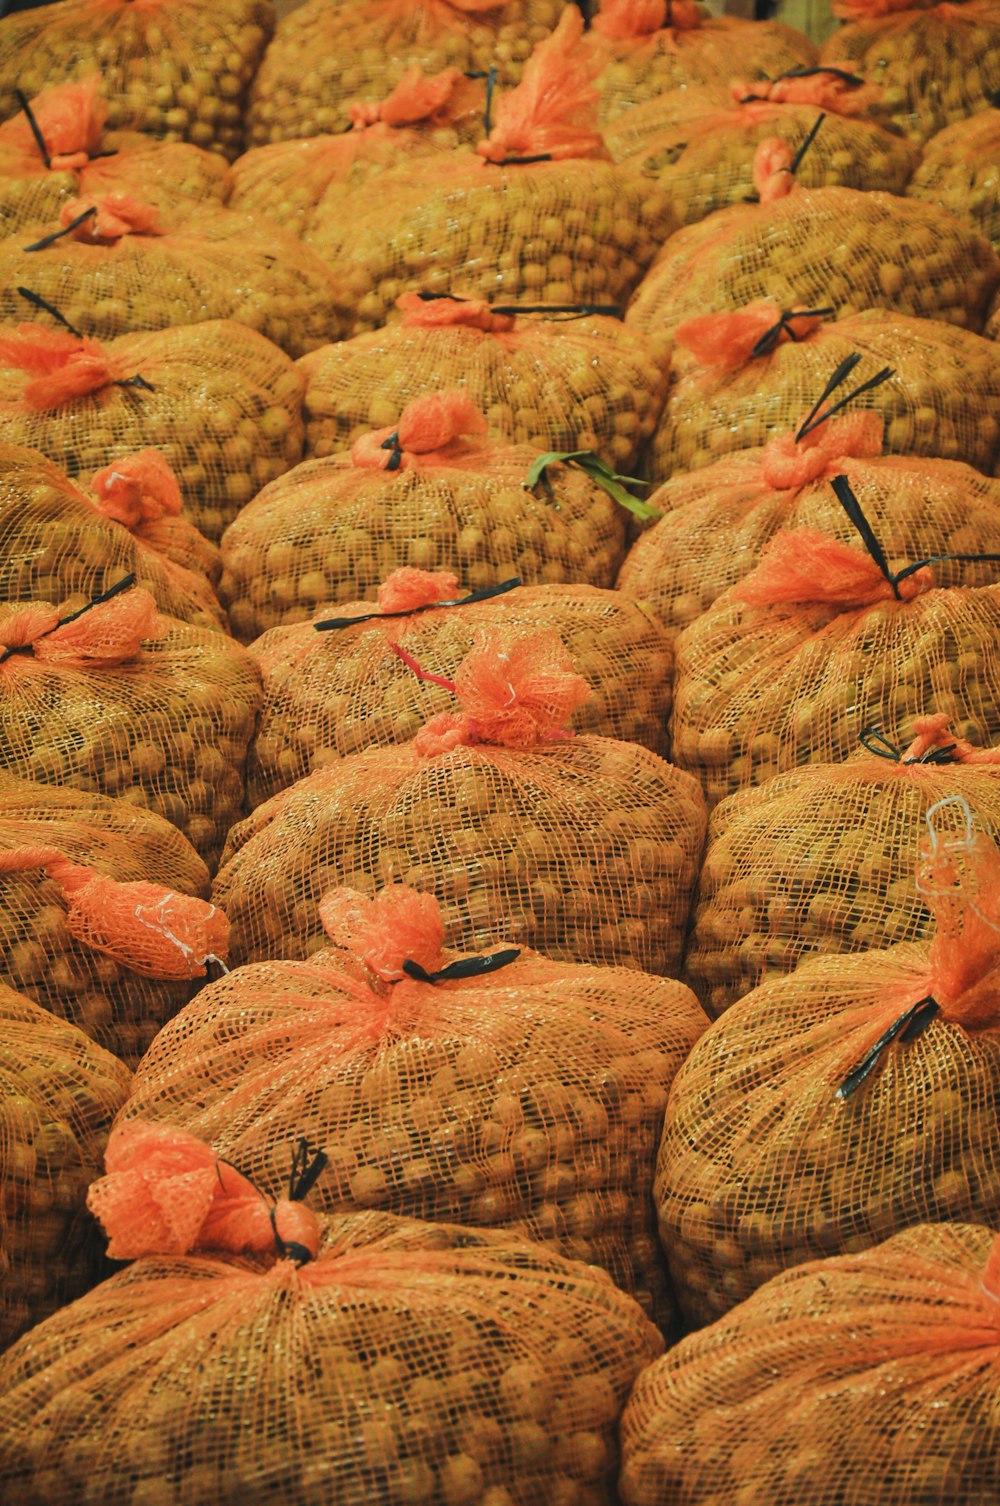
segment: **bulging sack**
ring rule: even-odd
[[[315,908],[329,886],[342,884],[368,893],[396,881],[436,895],[443,912],[447,945],[467,951],[505,942],[532,947],[554,958],[630,966],[669,976],[678,964],[705,828],[704,804],[696,782],[642,747],[601,737],[565,735],[574,710],[590,694],[585,680],[571,672],[567,651],[553,634],[525,637],[484,634],[454,675],[462,712],[434,715],[411,744],[365,751],[322,769],[275,796],[232,831],[213,897],[233,924],[233,962],[306,957],[324,942]]]
[[[939,205],[958,217],[965,218],[1000,251],[1000,110],[995,105],[948,125],[924,144],[922,158],[906,189],[907,195]]]

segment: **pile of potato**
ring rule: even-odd
[[[993,1230],[965,1222],[914,1226],[859,1256],[836,1257],[778,1276],[717,1325],[689,1337],[642,1373],[623,1416],[620,1494],[625,1506],[661,1506],[665,1502],[699,1502],[700,1506],[801,1505],[819,1489],[823,1502],[892,1501],[902,1506],[979,1506],[996,1494],[997,1371],[988,1358],[994,1343],[997,1292],[985,1284],[996,1238]]]
[[[436,302],[407,310],[403,322],[318,350],[298,363],[305,381],[306,454],[323,457],[350,446],[368,431],[394,423],[411,400],[438,387],[463,387],[487,419],[490,434],[543,451],[593,450],[618,469],[627,472],[654,431],[667,389],[670,352],[666,343],[605,315],[560,320],[529,315],[491,318],[496,328],[481,329],[482,305],[468,304],[468,323],[431,324]],[[465,306],[448,301],[448,318],[462,318]]]
[[[655,1183],[660,1231],[682,1310],[690,1323],[705,1324],[724,1314],[783,1269],[828,1255],[855,1254],[915,1223],[955,1218],[996,1228],[1000,1220],[1000,1162],[996,1133],[996,1098],[1000,1082],[1000,1038],[994,1020],[975,1030],[939,1014],[914,1038],[889,1044],[871,1075],[847,1098],[835,1096],[844,1080],[896,1019],[934,989],[928,944],[905,944],[852,956],[818,956],[748,994],[723,1015],[698,1043],[675,1079],[664,1123]]]
[[[938,800],[959,795],[967,802],[975,828],[1000,839],[1000,754],[996,764],[905,764],[860,750],[844,764],[814,764],[780,776],[760,789],[745,790],[724,800],[713,812],[683,973],[711,1014],[718,1015],[758,985],[793,971],[803,959],[818,954],[857,952],[930,937],[931,916],[913,880],[924,815]]]
[[[938,133],[924,145],[922,158],[906,190],[908,196],[926,200],[940,205],[958,217],[967,219],[1000,251],[1000,111],[992,107],[955,122]]]
[[[419,65],[427,76],[452,66],[467,74],[496,68],[501,86],[519,83],[522,67],[537,43],[543,41],[557,25],[565,0],[497,0],[493,3],[438,3],[434,0],[340,0],[333,6],[326,0],[307,0],[284,17],[254,82],[246,121],[250,146],[346,130],[351,125],[350,104],[356,99],[382,99],[411,67]]]
[[[96,1275],[97,1262],[84,1207],[88,1184],[98,1174],[110,1123],[125,1100],[130,1074],[126,1067],[75,1027],[0,983],[0,1170],[4,1193],[0,1206],[0,1348],[86,1290]]]
[[[219,540],[225,527],[256,492],[302,458],[302,379],[288,356],[254,331],[227,321],[211,321],[204,324],[123,337],[107,347],[125,382],[138,374],[150,387],[108,385],[49,410],[32,408],[22,397],[28,380],[21,369],[0,368],[0,414],[6,442],[40,450],[78,482],[113,460],[149,445],[160,450],[177,475],[185,500],[187,515],[210,540]],[[0,334],[14,334],[8,326]]]
[[[222,0],[207,8],[201,0],[169,0],[136,6],[129,0],[61,0],[8,17],[0,43],[0,117],[6,119],[18,111],[17,88],[30,97],[52,84],[99,74],[108,104],[108,128],[130,128],[170,141],[188,141],[231,159],[239,154],[243,139],[243,111],[248,88],[274,28],[274,11],[268,0]]]
[[[6,1357],[1,1383],[0,1465],[10,1506],[46,1499],[47,1506],[77,1506],[89,1497],[116,1506],[162,1506],[179,1500],[197,1506],[261,1506],[277,1497],[288,1506],[326,1506],[333,1490],[343,1506],[388,1502],[453,1506],[612,1506],[618,1461],[617,1424],[633,1382],[664,1344],[636,1304],[595,1270],[508,1235],[363,1215],[329,1221],[318,1259],[304,1268],[214,1256],[145,1257],[54,1317]]]
[[[784,308],[834,307],[839,319],[874,306],[981,331],[991,297],[1000,283],[1000,261],[987,240],[939,206],[888,194],[837,187],[810,189],[795,187],[786,197],[760,205],[736,204],[673,234],[630,303],[627,318],[637,328],[671,338],[678,324],[692,316],[741,307],[767,296]]]
[[[978,335],[929,319],[915,319],[881,309],[875,309],[823,324],[804,339],[779,343],[772,352],[729,370],[704,366],[691,352],[675,346],[673,384],[646,459],[646,474],[658,483],[678,472],[703,467],[731,452],[765,444],[774,434],[800,427],[841,362],[856,352],[864,357],[831,401],[852,390],[888,367],[892,377],[852,401],[851,411],[869,408],[885,416],[884,445],[891,452],[959,460],[991,475],[1000,453],[1000,348]],[[808,306],[797,297],[784,307]]]

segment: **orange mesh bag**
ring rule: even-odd
[[[855,952],[929,937],[933,920],[912,878],[922,815],[947,797],[961,795],[979,828],[1000,839],[1000,749],[975,749],[940,715],[916,718],[912,742],[899,748],[879,728],[864,729],[861,748],[842,764],[814,764],[776,777],[762,788],[742,791],[722,802],[712,814],[694,918],[685,956],[685,978],[715,1016],[758,985],[792,971],[802,959],[818,954]]]
[[[475,151],[407,162],[382,174],[355,213],[345,214],[341,202],[318,208],[310,244],[332,267],[337,314],[348,333],[361,333],[387,323],[399,294],[415,286],[432,292],[555,305],[623,303],[676,223],[666,193],[657,185],[611,161],[597,128],[597,91],[593,81],[593,61],[578,46],[584,21],[575,5],[566,6],[556,32],[534,52],[521,85],[501,97],[492,130]]]
[[[801,304],[784,308],[767,298],[734,312],[693,317],[677,327],[673,384],[646,459],[645,474],[659,482],[682,470],[695,470],[735,451],[765,445],[776,432],[797,427],[832,373],[848,362],[859,386],[850,399],[856,408],[871,408],[884,418],[883,444],[888,451],[963,461],[990,475],[1000,450],[1000,353],[988,340],[952,325],[875,309],[826,323],[826,309],[804,309]]]
[[[480,75],[495,67],[501,85],[517,83],[531,50],[553,31],[563,7],[563,0],[340,0],[333,6],[325,0],[307,0],[283,18],[254,83],[246,123],[251,146],[344,130],[353,123],[353,104],[384,98],[418,67],[427,75],[450,69]]]
[[[365,748],[405,743],[417,734],[429,715],[452,707],[449,690],[433,681],[420,684],[393,649],[400,645],[436,676],[452,676],[481,631],[498,630],[528,635],[556,631],[592,690],[571,720],[575,730],[641,744],[666,755],[672,661],[666,636],[647,608],[610,592],[572,585],[515,588],[516,577],[494,589],[464,594],[454,574],[403,569],[391,574],[379,588],[376,601],[354,603],[336,617],[275,629],[263,635],[249,650],[261,673],[265,694],[248,768],[248,797],[254,806],[307,774]]]
[[[1000,586],[947,586],[936,556],[892,569],[844,476],[831,483],[864,541],[860,549],[810,527],[779,531],[753,570],[677,638],[671,735],[673,755],[680,766],[698,774],[711,805],[726,795],[803,764],[836,762],[850,755],[866,725],[905,725],[922,713],[943,713],[977,745],[1000,739]]]
[[[98,595],[126,574],[134,574],[164,613],[200,627],[223,627],[226,618],[208,578],[215,573],[219,552],[179,515],[182,504],[176,478],[157,451],[145,450],[105,469],[89,497],[39,452],[0,444],[0,599],[8,603],[20,600],[88,598]]]
[[[133,129],[174,142],[188,141],[231,159],[239,153],[243,139],[242,112],[247,90],[274,27],[274,10],[267,0],[224,0],[207,7],[202,0],[58,0],[57,4],[7,17],[0,46],[0,118],[12,117],[19,109],[18,90],[31,97],[57,80],[77,82],[98,74],[108,104],[108,127]]]
[[[290,233],[219,206],[192,206],[179,221],[132,194],[114,192],[70,200],[56,222],[25,229],[0,243],[0,323],[16,322],[23,308],[22,288],[26,285],[45,302],[38,306],[44,323],[46,302],[96,339],[110,340],[125,334],[223,320],[248,325],[297,358],[338,334],[329,273],[324,263]]]
[[[663,1340],[634,1302],[598,1271],[512,1236],[369,1214],[322,1220],[285,1198],[272,1209],[241,1175],[187,1136],[157,1125],[116,1129],[108,1148],[108,1173],[90,1194],[116,1248],[123,1244],[137,1259],[9,1352],[0,1368],[0,1463],[10,1506],[46,1499],[47,1506],[77,1506],[89,1500],[124,1506],[170,1501],[187,1506],[260,1506],[278,1499],[302,1506],[396,1506],[432,1503],[612,1506],[618,1459],[616,1427],[634,1379],[663,1349]]]
[[[350,104],[351,128],[345,132],[278,141],[249,150],[233,164],[231,207],[247,215],[260,216],[309,241],[318,205],[338,201],[348,215],[354,211],[353,195],[372,191],[378,175],[406,158],[437,157],[480,139],[486,93],[482,80],[465,77],[457,68],[449,68],[428,79],[418,65],[408,71],[384,100],[356,100]]]
[[[773,21],[750,21],[730,15],[713,16],[692,0],[603,0],[593,19],[587,45],[603,63],[600,79],[602,121],[614,121],[634,106],[678,88],[715,82],[728,83],[737,68],[753,79],[768,79],[797,66],[808,66],[816,62],[816,48],[803,33]]]
[[[141,197],[157,209],[181,215],[195,203],[224,201],[229,193],[232,178],[221,157],[188,144],[159,142],[134,131],[105,131],[108,105],[99,95],[100,77],[94,74],[76,84],[54,85],[21,105],[21,113],[0,125],[0,235],[6,237],[29,226],[56,220],[65,204],[80,197],[117,192]]]
[[[249,639],[274,626],[302,620],[323,603],[361,599],[396,569],[435,573],[456,564],[469,588],[477,591],[517,575],[527,583],[570,581],[600,587],[610,586],[625,554],[627,507],[647,512],[593,456],[538,455],[534,448],[484,439],[487,423],[461,388],[415,398],[391,427],[363,435],[348,453],[304,463],[270,485],[242,511],[223,537],[223,590],[236,635]]]
[[[454,674],[462,712],[434,715],[411,744],[366,750],[309,776],[275,796],[231,832],[213,897],[233,924],[233,962],[306,957],[324,942],[315,908],[328,887],[342,884],[369,893],[397,880],[438,897],[448,946],[475,950],[503,941],[530,946],[557,959],[632,966],[663,975],[676,970],[705,832],[705,806],[696,782],[641,746],[563,730],[589,691],[585,680],[570,671],[567,651],[553,634],[517,637],[485,633]]]
[[[0,416],[5,442],[38,449],[78,481],[143,448],[154,446],[173,469],[184,496],[187,516],[209,538],[217,541],[227,523],[268,482],[299,461],[302,448],[301,379],[289,357],[256,332],[225,320],[122,338],[104,345],[72,331],[56,331],[34,323],[0,327]]]
[[[334,948],[299,962],[270,962],[242,968],[206,988],[160,1035],[144,1062],[120,1119],[171,1123],[209,1142],[218,1155],[240,1166],[267,1195],[278,1195],[287,1177],[285,1145],[298,1134],[326,1150],[328,1164],[310,1199],[324,1214],[377,1208],[432,1220],[509,1229],[572,1258],[603,1267],[666,1330],[672,1325],[672,1306],[657,1236],[651,1183],[667,1094],[674,1076],[707,1022],[689,991],[677,982],[623,969],[553,961],[507,948],[487,956],[457,957],[442,950],[443,920],[433,897],[392,885],[371,900],[347,888],[329,891],[319,909]]]
[[[924,145],[922,158],[906,190],[908,196],[938,204],[958,217],[965,217],[996,249],[1000,248],[1000,110],[995,105],[952,124],[935,135]]]
[[[776,434],[764,448],[734,452],[703,469],[676,475],[650,496],[649,506],[663,517],[635,542],[618,577],[617,588],[651,606],[669,630],[681,630],[713,606],[717,598],[757,565],[763,551],[780,529],[806,527],[849,541],[857,536],[829,484],[834,475],[845,475],[856,493],[865,497],[866,511],[889,557],[901,562],[938,554],[1000,552],[1000,485],[959,462],[882,454],[883,417],[877,413],[838,414],[811,428],[805,423],[794,433]],[[976,586],[991,584],[997,577],[994,565],[945,560],[938,568],[938,584]]]
[[[101,597],[65,617],[47,601],[0,608],[0,768],[43,783],[127,798],[164,816],[181,830],[211,867],[243,803],[245,760],[260,701],[260,676],[245,651],[218,631],[198,629],[158,615],[153,598],[126,576]]]
[[[950,1222],[912,1228],[866,1252],[811,1262],[776,1278],[713,1327],[689,1337],[641,1374],[623,1418],[620,1494],[625,1506],[694,1506],[802,1506],[834,1506],[849,1499],[889,1506],[983,1506],[999,1493],[996,1422],[1000,1360],[1000,1246],[992,1229]]]
[[[823,44],[820,61],[858,70],[883,90],[878,112],[889,126],[922,143],[954,121],[976,112],[1000,87],[1000,7],[995,0],[959,0],[954,3],[900,5],[899,0],[836,0],[831,9],[846,22]]]
[[[667,388],[670,354],[667,343],[623,326],[616,318],[570,311],[568,318],[494,311],[481,300],[459,300],[410,292],[396,301],[403,315],[401,323],[314,351],[298,364],[305,380],[306,452],[322,457],[351,446],[370,430],[394,423],[405,406],[444,383],[466,389],[471,401],[485,414],[491,434],[541,450],[593,450],[624,471],[633,464],[655,427]]]
[[[984,237],[939,206],[879,192],[861,192],[845,187],[803,188],[790,175],[794,157],[787,143],[774,136],[757,147],[753,173],[759,204],[735,204],[672,234],[630,303],[627,318],[636,327],[670,338],[680,323],[695,316],[737,309],[762,298],[774,299],[782,308],[832,307],[840,318],[874,306],[980,331],[992,296],[1000,281],[1000,260]]]
[[[0,1350],[88,1288],[97,1275],[99,1256],[90,1239],[85,1204],[88,1185],[97,1173],[113,1117],[125,1100],[130,1074],[127,1068],[76,1028],[0,982],[0,1176],[4,1192],[0,1204]]]
[[[1000,1156],[995,1128],[1000,1061],[996,974],[1000,953],[1000,849],[985,835],[938,830],[931,807],[917,880],[938,924],[933,941],[844,956],[818,956],[748,994],[710,1028],[680,1070],[668,1102],[654,1185],[662,1239],[683,1311],[697,1325],[725,1313],[779,1271],[828,1254],[855,1254],[915,1223],[948,1219],[1000,1224]]]
[[[210,886],[207,868],[181,833],[163,818],[128,801],[50,787],[2,774],[0,778],[0,977],[68,1021],[131,1066],[137,1062],[161,1025],[191,998],[191,979],[205,974],[204,955],[225,956],[224,924],[203,902]],[[101,931],[102,915],[112,930],[111,941]],[[125,937],[124,947],[115,939],[114,930]],[[177,940],[172,946],[164,928]],[[150,955],[149,941],[159,949]]]
[[[625,113],[605,137],[613,157],[656,181],[670,193],[680,223],[696,222],[714,211],[744,201],[754,192],[753,159],[760,142],[772,137],[785,141],[797,158],[796,179],[808,189],[838,185],[853,189],[902,193],[920,159],[919,148],[885,129],[865,113],[876,92],[855,75],[813,68],[796,70],[772,81],[752,82],[742,78],[729,85],[678,89]],[[820,109],[824,112],[823,127],[811,139]]]

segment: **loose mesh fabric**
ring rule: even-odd
[[[668,640],[650,610],[617,593],[568,584],[523,587],[491,600],[318,633],[311,622],[278,628],[266,633],[249,649],[263,680],[264,699],[248,767],[248,797],[254,806],[308,774],[366,748],[407,743],[431,715],[454,708],[450,693],[436,684],[419,682],[389,647],[397,642],[429,672],[450,679],[482,629],[501,628],[525,636],[556,631],[593,693],[576,712],[571,723],[577,732],[610,736],[666,754],[672,663]],[[354,617],[381,610],[376,601],[340,606],[331,615]]]
[[[191,982],[147,978],[82,942],[67,929],[67,895],[40,865],[11,871],[0,866],[0,948],[3,982],[23,991],[134,1068],[161,1025],[189,1000]],[[57,848],[66,858],[121,882],[151,881],[186,895],[207,896],[209,881],[207,868],[181,833],[164,819],[128,801],[44,786],[2,774],[0,780],[4,814],[0,818],[0,865],[14,848]]]
[[[38,451],[0,444],[0,597],[4,602],[80,598],[78,605],[104,592],[129,573],[135,573],[139,584],[150,590],[161,612],[199,627],[223,627],[226,617],[209,580],[219,554],[185,519],[169,516],[131,529],[102,511],[95,495],[78,486]]]
[[[483,317],[482,305],[468,305],[469,323],[434,324],[436,302],[414,307],[409,299],[403,322],[315,351],[298,364],[305,380],[306,454],[324,457],[349,446],[370,430],[394,423],[408,402],[439,387],[462,387],[487,419],[490,434],[543,451],[592,449],[621,471],[628,471],[653,432],[667,388],[670,354],[667,343],[603,315],[562,320],[528,315]],[[462,317],[466,305],[448,301],[448,317]],[[473,317],[490,327],[475,327]]]
[[[76,1028],[0,982],[0,1170],[5,1195],[0,1203],[0,1349],[89,1288],[96,1274],[96,1252],[90,1241],[85,1201],[88,1184],[99,1173],[104,1146],[113,1117],[125,1100],[130,1074],[125,1066]]]
[[[977,111],[1000,89],[1000,7],[995,0],[965,0],[961,3],[889,9],[878,0],[844,0],[833,8],[846,21],[821,48],[820,60],[858,73],[883,89],[882,101],[875,109],[888,125],[922,143],[951,123]]]
[[[761,983],[792,972],[803,958],[878,948],[929,937],[932,917],[912,880],[923,816],[939,800],[960,796],[967,802],[975,827],[1000,840],[1000,765],[974,762],[923,764],[875,756],[860,748],[844,763],[811,765],[779,776],[760,789],[741,791],[722,802],[712,814],[691,933],[687,944],[684,975],[712,1015],[717,1015]],[[944,731],[939,742],[951,745],[962,728]]]
[[[129,128],[170,141],[187,141],[232,159],[242,148],[242,112],[247,89],[274,26],[274,10],[267,0],[222,0],[208,8],[200,0],[58,0],[58,4],[9,16],[0,45],[0,117],[14,116],[20,107],[14,90],[20,88],[29,98],[47,86],[99,74],[107,101],[109,129]]]
[[[524,61],[557,25],[564,0],[342,0],[333,7],[324,0],[310,0],[283,18],[253,85],[247,121],[250,146],[343,130],[351,124],[350,105],[354,99],[383,98],[413,65],[432,75],[449,66],[468,73],[496,68],[501,86],[518,83]]]
[[[981,331],[991,296],[1000,282],[1000,261],[987,241],[947,211],[934,205],[878,192],[860,192],[846,187],[798,188],[771,203],[734,205],[672,235],[629,304],[628,324],[668,337],[687,317],[741,307],[760,298],[773,298],[782,308],[833,307],[840,318],[874,306]]]
[[[821,440],[816,446],[795,446],[783,435],[775,447],[735,452],[701,470],[678,474],[647,498],[664,516],[634,543],[618,577],[617,588],[651,607],[670,631],[680,631],[711,608],[719,596],[756,566],[767,544],[781,528],[811,527],[850,543],[858,537],[830,486],[831,476],[846,475],[856,494],[865,498],[865,510],[894,569],[937,554],[1000,553],[1000,484],[959,462],[877,454],[880,419],[871,413],[840,420],[834,419],[814,432]],[[996,580],[996,564],[943,561],[934,566],[941,585],[986,586]],[[865,428],[874,432],[875,444],[852,454],[850,440]],[[787,484],[779,485],[781,464],[787,465]]]
[[[924,144],[922,158],[906,190],[908,196],[938,204],[957,216],[967,218],[996,249],[1000,248],[1000,111],[993,106],[947,126]]]
[[[226,525],[259,489],[300,459],[302,446],[301,380],[290,358],[257,332],[228,321],[212,321],[198,325],[124,337],[108,343],[108,352],[125,380],[140,374],[154,390],[108,385],[49,409],[34,409],[25,399],[26,375],[21,369],[0,368],[0,417],[6,442],[39,449],[78,482],[118,458],[150,445],[158,448],[174,470],[184,495],[187,516],[209,538],[217,541]],[[74,324],[72,303],[60,311]],[[0,335],[14,334],[9,325]]]
[[[624,557],[627,512],[580,469],[555,463],[532,491],[524,484],[538,453],[532,447],[489,442],[465,447],[451,459],[447,454],[420,456],[420,465],[390,473],[354,465],[350,453],[304,463],[272,483],[242,511],[224,534],[222,588],[234,633],[245,642],[274,627],[301,621],[334,602],[328,616],[352,615],[356,608],[341,605],[365,600],[391,572],[403,568],[434,572],[455,568],[468,590],[477,590],[518,576],[527,584],[572,581],[584,586],[610,587]]]
[[[884,416],[884,447],[891,452],[963,461],[990,475],[1000,452],[1000,352],[989,340],[947,324],[875,309],[826,323],[800,340],[779,343],[771,354],[757,357],[734,369],[714,368],[676,345],[674,383],[647,456],[646,473],[654,482],[710,464],[729,452],[766,444],[774,433],[798,429],[841,362],[856,352],[864,358],[851,375],[850,386],[860,385],[888,366],[894,373],[888,380],[853,399],[852,410],[870,409]],[[808,306],[798,297],[784,306]]]
[[[914,1227],[864,1253],[813,1262],[776,1278],[718,1324],[689,1337],[642,1373],[623,1416],[620,1494],[625,1506],[658,1506],[667,1500],[680,1506],[798,1506],[804,1499],[821,1506],[857,1499],[887,1506],[980,1506],[1000,1493],[997,1457],[998,1329],[995,1234],[991,1229],[951,1222]]]
[[[562,1501],[611,1506],[618,1460],[617,1425],[632,1383],[662,1349],[662,1340],[638,1307],[598,1271],[511,1236],[363,1214],[330,1221],[318,1260],[303,1266],[204,1255],[144,1257],[47,1322],[6,1357],[1,1373],[0,1461],[11,1506],[69,1506],[91,1501],[126,1506],[169,1500],[177,1506],[260,1506],[277,1498],[300,1506],[325,1506],[333,1491],[344,1506],[395,1506],[402,1502],[463,1502],[470,1506],[554,1506]]]

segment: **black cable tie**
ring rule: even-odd
[[[492,129],[492,105],[497,73],[495,66],[491,65],[486,74],[486,83],[484,117],[484,136],[488,138]]]
[[[865,727],[859,735],[859,742],[871,753],[875,756],[898,763],[902,760],[902,750],[889,741],[880,727],[874,723]]]
[[[491,312],[503,315],[535,314],[546,315],[571,315],[578,318],[599,315],[617,318],[621,321],[624,317],[624,310],[620,305],[588,304],[569,305],[571,304],[525,305],[511,304],[513,305],[490,305]]]
[[[456,961],[439,971],[430,974],[419,964],[409,959],[403,962],[402,968],[408,977],[430,984],[473,978],[499,970],[513,963],[521,954],[521,948],[511,948],[483,956],[473,956]]]
[[[21,110],[25,113],[33,136],[45,163],[46,169],[51,169],[51,158],[41,130],[27,97],[19,87],[14,92]]]
[[[795,435],[796,443],[839,412],[859,396],[891,379],[896,374],[893,368],[885,367],[850,392],[840,398],[825,411],[820,412],[821,405],[851,372],[862,357],[856,353],[845,359],[837,369],[819,401],[813,408]]]
[[[778,76],[775,82],[787,79],[805,78],[820,75],[828,75],[837,77],[852,87],[860,87],[864,85],[865,79],[840,68],[829,66],[817,66],[807,67],[803,66],[791,69]]]
[[[497,163],[492,165],[502,166],[509,165],[527,165],[542,162],[552,161],[552,157],[550,153],[541,153],[539,154],[524,156],[509,156],[501,160]]]
[[[939,1004],[929,995],[920,999],[898,1017],[866,1054],[848,1073],[836,1090],[835,1097],[844,1100],[852,1096],[877,1066],[884,1052],[897,1038],[905,1042],[914,1040],[928,1028],[939,1011]]]
[[[124,388],[140,388],[150,392],[155,392],[155,387],[140,375],[136,374],[129,378],[116,381],[113,385]]]
[[[1000,563],[1000,553],[949,553],[932,556],[910,563],[897,572],[891,571],[883,551],[846,476],[840,475],[831,479],[831,486],[845,512],[861,537],[869,554],[892,589],[896,599],[900,600],[899,584],[920,570],[936,563],[945,562],[977,563],[981,562]]]
[[[398,431],[394,431],[381,443],[380,448],[391,451],[390,458],[386,470],[395,471],[400,468],[402,460],[402,451],[400,447]]]
[[[22,249],[26,252],[36,252],[44,249],[70,234],[88,219],[97,215],[97,206],[94,205],[81,213],[63,228]]]
[[[313,1150],[306,1138],[302,1136],[293,1152],[289,1186],[289,1200],[303,1202],[328,1164],[328,1157],[324,1150]]]
[[[793,157],[788,170],[794,177],[805,155],[813,143],[826,117],[825,111],[817,117],[811,129]]]
[[[33,306],[46,312],[76,338],[81,340],[85,337],[51,304],[41,296],[22,286],[18,286],[17,293]]]
[[[766,331],[755,344],[751,352],[752,357],[769,354],[776,348],[782,331],[786,330],[791,340],[797,344],[804,337],[796,333],[793,327],[793,322],[798,319],[817,317],[827,317],[836,312],[832,306],[813,309],[790,311],[782,311],[779,320]]]
[[[513,577],[501,583],[492,586],[480,588],[463,598],[428,603],[406,610],[391,612],[375,612],[352,618],[334,618],[312,624],[316,631],[337,630],[371,621],[378,621],[409,617],[425,612],[444,608],[459,607],[500,596],[522,585],[522,577]]]

